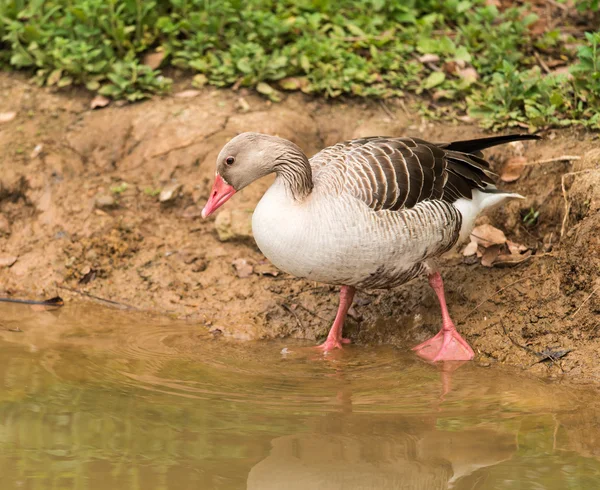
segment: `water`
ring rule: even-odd
[[[296,341],[239,343],[213,338],[203,327],[101,308],[90,304],[70,304],[57,311],[34,311],[24,306],[0,305],[0,489],[154,490],[211,489],[289,490],[484,489],[600,489],[600,408],[596,392],[535,380],[496,368],[482,368],[469,363],[443,371],[394,348],[354,347],[324,358]]]

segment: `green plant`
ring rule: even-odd
[[[32,70],[38,83],[62,88],[76,83],[107,96],[134,101],[170,90],[171,81],[143,62],[146,53],[162,52],[161,67],[172,66],[193,72],[198,85],[253,87],[276,102],[282,97],[280,91],[296,90],[333,97],[344,95],[384,98],[412,93],[425,97],[421,112],[431,117],[452,118],[466,110],[486,127],[496,129],[513,126],[541,127],[575,125],[600,128],[600,85],[598,55],[600,32],[589,32],[583,39],[565,35],[559,27],[539,33],[532,29],[538,19],[529,3],[502,11],[483,0],[225,0],[218,1],[197,0],[5,0],[0,3],[0,61],[15,68]],[[538,53],[564,60],[571,65],[570,74],[555,75],[539,70]],[[581,0],[575,3],[584,17],[599,9],[597,0]],[[575,42],[581,44],[576,53],[568,47]]]
[[[111,187],[110,190],[113,193],[119,195],[125,192],[128,188],[129,187],[127,183],[123,182],[121,184],[114,186]]]
[[[527,226],[534,226],[538,221],[540,214],[539,210],[535,210],[532,206],[528,212],[527,212],[523,218],[523,223]]]
[[[162,189],[156,188],[158,189],[154,189],[150,187],[148,187],[143,190],[143,191],[145,195],[152,197],[156,197],[160,194],[161,190]]]

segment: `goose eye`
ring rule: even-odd
[[[235,157],[231,156],[230,156],[225,159],[225,163],[228,165],[232,165],[235,161]]]

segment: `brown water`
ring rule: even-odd
[[[595,392],[532,379],[470,363],[442,371],[398,350],[382,347],[350,347],[341,354],[322,357],[296,342],[237,343],[214,338],[202,327],[82,304],[37,313],[26,306],[0,305],[0,489],[159,490],[202,489],[301,490],[324,489],[479,489],[600,489],[600,406]]]

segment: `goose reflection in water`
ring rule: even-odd
[[[274,439],[269,456],[253,467],[249,474],[247,484],[248,490],[359,490],[412,489],[416,490],[471,489],[477,480],[477,472],[482,468],[492,466],[510,458],[517,448],[514,435],[498,433],[492,430],[471,430],[456,432],[435,430],[435,421],[395,418],[391,415],[387,420],[379,416],[374,421],[366,414],[360,424],[354,421],[350,424],[338,419],[338,431],[290,435]],[[335,425],[336,415],[324,420],[323,425]]]
[[[471,489],[479,479],[478,470],[495,465],[512,457],[517,448],[515,435],[487,429],[453,430],[438,430],[438,417],[427,415],[409,417],[402,415],[352,413],[352,395],[349,383],[344,383],[344,370],[338,370],[335,375],[341,382],[336,399],[339,404],[339,412],[327,414],[312,424],[311,431],[273,439],[270,454],[251,469],[247,482],[247,490],[373,490],[404,489],[418,490]],[[464,363],[444,363],[440,367],[440,396],[432,408],[434,412],[439,412],[445,396],[450,392],[452,374]]]

